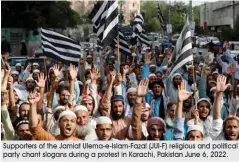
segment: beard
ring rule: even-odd
[[[115,112],[111,112],[112,119],[114,120],[118,120],[124,117],[124,110],[121,115],[116,114]]]
[[[175,89],[178,89],[178,84],[177,84],[173,82],[173,85]]]
[[[84,125],[83,126],[77,125],[77,132],[78,136],[80,139],[84,139],[86,136],[90,131],[90,125],[88,124]]]

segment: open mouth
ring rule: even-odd
[[[71,127],[67,127],[66,126],[65,131],[68,135],[71,131],[72,130]]]
[[[230,139],[235,139],[236,137],[236,135],[235,134],[231,134],[229,135]]]

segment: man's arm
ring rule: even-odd
[[[43,109],[44,95],[45,86],[46,78],[44,77],[44,73],[40,73],[40,75],[38,75],[38,82],[35,83],[38,85],[40,94],[40,100],[37,104],[37,109],[42,110]]]
[[[9,75],[8,84],[9,90],[8,88],[9,94],[9,105],[7,105],[11,108],[16,106],[15,101],[15,99],[13,87],[13,78],[10,76]]]

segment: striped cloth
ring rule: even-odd
[[[119,31],[119,47],[120,53],[128,56],[131,56],[131,51],[127,42],[125,38],[125,37],[121,31]],[[118,44],[117,43],[117,38],[115,38],[114,41],[114,45],[116,48]]]
[[[56,32],[49,30],[41,28],[41,33],[42,47],[44,55],[46,55],[46,56],[62,62],[65,64],[70,65],[70,63],[77,65],[79,63],[79,59],[82,54],[81,53],[81,46],[74,41],[74,40]]]
[[[171,63],[169,66],[169,76],[173,74],[175,72],[185,64],[191,61],[193,61],[192,48],[192,33],[190,29],[190,24],[188,18],[185,24],[177,41],[176,46],[169,61]]]
[[[149,41],[148,36],[144,29],[143,29],[142,33],[138,36],[138,40],[142,43],[140,44],[143,44],[149,47],[151,46],[151,42]]]
[[[117,0],[109,0],[111,1],[106,0],[104,1],[98,1],[95,5],[93,9],[89,15],[89,18],[92,20],[93,24],[93,30],[97,35],[104,47],[110,45],[115,37],[117,36],[118,32],[118,21],[119,23],[118,16],[118,4]]]
[[[134,20],[133,32],[132,37],[130,41],[132,45],[136,45],[137,43],[137,39],[139,35],[140,35],[143,30],[144,18],[142,14],[141,13],[137,15],[136,16]]]
[[[158,3],[158,9],[157,13],[160,23],[161,26],[164,31],[165,28],[164,19],[160,8]]]

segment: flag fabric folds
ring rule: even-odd
[[[81,46],[74,41],[74,40],[56,32],[49,30],[41,28],[41,36],[43,53],[48,57],[64,62],[64,64],[66,64],[70,65],[70,63],[75,64],[75,65],[79,63],[79,59],[81,55]]]
[[[130,41],[132,45],[136,45],[137,44],[137,40],[138,36],[142,33],[143,29],[144,19],[143,15],[141,13],[137,15],[136,16],[134,20],[133,32],[132,37]]]
[[[160,8],[158,3],[158,9],[157,13],[160,23],[161,26],[164,31],[165,28],[164,19]]]
[[[170,63],[168,70],[169,74],[169,76],[171,75],[188,62],[193,61],[192,48],[192,33],[190,29],[190,24],[188,18],[186,22],[186,23],[183,28],[179,37],[177,41],[176,46],[169,61]]]
[[[141,43],[142,44],[143,44],[149,47],[151,46],[151,44],[148,38],[148,36],[144,29],[143,28],[142,32],[138,37],[138,38]]]
[[[119,31],[119,47],[120,53],[125,55],[127,56],[131,56],[131,51],[127,42],[125,38],[125,37],[121,31]],[[117,47],[118,43],[117,42],[117,36],[114,40],[114,47]]]
[[[97,35],[104,47],[110,45],[115,37],[117,36],[118,32],[118,21],[119,23],[118,16],[118,4],[117,0],[111,1],[113,0],[107,0],[103,1],[98,1],[95,5],[93,9],[89,15],[89,18],[92,20],[93,24],[93,30]]]

